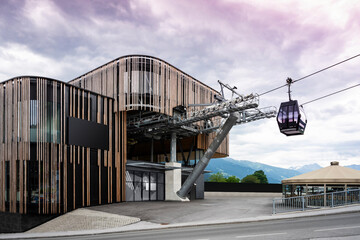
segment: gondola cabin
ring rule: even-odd
[[[304,133],[307,122],[305,113],[302,107],[303,106],[299,106],[297,100],[289,100],[291,101],[281,103],[277,117],[278,127],[279,125],[280,132],[286,135],[287,136],[299,135],[303,135]]]

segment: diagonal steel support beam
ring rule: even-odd
[[[176,193],[179,197],[184,199],[198,178],[203,172],[208,164],[211,158],[215,152],[222,142],[226,137],[229,132],[236,123],[238,120],[240,116],[239,112],[232,112],[228,118],[223,125],[219,128],[218,133],[201,159],[197,164],[178,192]]]

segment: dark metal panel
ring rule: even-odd
[[[101,124],[85,120],[72,117],[68,117],[68,144],[73,145],[98,149],[108,150],[109,146],[108,126]]]

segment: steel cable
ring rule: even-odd
[[[360,84],[356,84],[356,85],[351,86],[344,89],[340,90],[337,91],[323,96],[309,101],[302,104],[300,105],[304,106],[303,105],[317,101],[330,96],[340,93],[353,88],[360,86]]]
[[[341,61],[329,66],[315,72],[298,79],[292,81],[294,82],[291,83],[294,83],[302,80],[319,73],[329,69],[346,62],[351,60],[360,56],[360,54],[356,54],[358,55],[353,56],[342,61]],[[259,96],[261,96],[274,91],[279,89],[288,85],[289,84],[286,84],[282,85],[273,89],[267,91],[263,93],[259,94]]]

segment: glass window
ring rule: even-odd
[[[91,94],[90,97],[90,101],[91,121],[96,122],[97,122],[97,98],[95,94]]]
[[[295,108],[294,113],[294,122],[298,122],[299,113],[297,108],[296,110]]]
[[[164,173],[149,172],[133,171],[126,171],[126,201],[147,201],[164,200]]]
[[[126,171],[126,181],[131,181],[132,182],[134,178],[133,176],[134,176],[132,171]]]
[[[293,113],[294,111],[294,107],[293,106],[289,106],[288,110],[288,114],[289,122],[293,122],[293,117],[294,117]]]
[[[156,185],[155,183],[151,183],[150,192],[150,200],[155,201],[153,200],[157,200],[157,192]],[[154,187],[156,188],[153,188]]]
[[[134,185],[132,181],[128,182],[127,180],[126,185],[126,201],[134,201]]]
[[[37,100],[30,100],[30,141],[32,142],[36,142],[37,140],[37,133],[36,135],[37,129],[37,119],[38,105]]]
[[[134,175],[134,181],[137,182],[142,182],[142,173],[140,172],[136,172],[135,170]]]
[[[158,184],[154,183],[150,183],[150,191],[156,191],[157,190],[156,185]]]
[[[142,183],[140,182],[134,182],[134,200],[137,201],[142,201],[141,192],[141,187]]]
[[[158,183],[164,183],[164,173],[158,173]]]
[[[149,173],[148,172],[144,172],[143,175],[143,182],[149,182]]]
[[[279,123],[283,123],[285,122],[286,114],[287,107],[281,107],[279,111],[278,117],[278,121]]]
[[[150,175],[150,182],[155,183],[156,183],[157,179],[157,173],[151,172]]]

